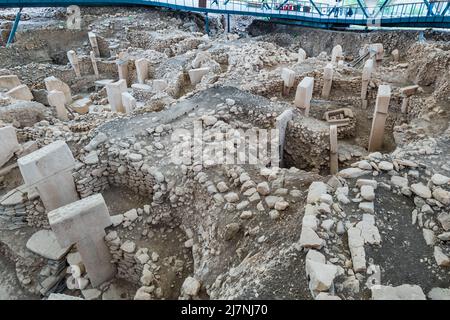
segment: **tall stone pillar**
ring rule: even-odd
[[[91,46],[95,55],[95,57],[100,57],[100,54],[97,39],[96,34],[92,32],[89,32],[88,35]]]
[[[408,112],[409,100],[412,95],[416,94],[419,88],[419,86],[417,85],[411,85],[413,86],[408,86],[400,89],[400,92],[403,98],[402,102],[401,111],[402,113],[407,114]]]
[[[90,57],[94,72],[95,75],[98,80],[99,77],[99,73],[97,63],[97,59],[95,54],[94,51],[91,51],[90,53]]]
[[[75,160],[67,144],[63,141],[59,140],[48,145],[23,157],[18,159],[18,165],[24,181],[27,186],[36,188],[47,211],[50,211],[78,200],[79,199],[72,174],[72,170],[75,165]]]
[[[301,108],[305,110],[305,116],[309,116],[310,104],[310,102],[312,98],[314,86],[314,78],[310,77],[306,77],[298,84],[294,104],[299,108]]]
[[[332,55],[331,62],[336,64],[341,60],[343,59],[343,50],[341,45],[336,45],[332,50]]]
[[[116,269],[111,261],[112,257],[104,239],[106,234],[104,229],[112,224],[109,212],[103,197],[101,194],[97,194],[69,204],[52,211],[48,214],[50,226],[55,234],[58,242],[63,247],[67,247],[71,245],[76,244],[83,263],[86,267],[87,275],[93,287],[97,287],[114,277]]]
[[[125,82],[126,87],[128,87],[128,60],[124,60],[118,59],[116,62],[118,68],[119,80],[124,80]]]
[[[77,77],[81,77],[81,75],[79,63],[78,57],[75,51],[73,50],[71,50],[67,52],[67,56],[70,63]]]
[[[106,87],[107,95],[109,103],[111,107],[112,111],[124,113],[125,111],[122,100],[122,93],[126,92],[127,90],[126,81],[124,80],[119,80],[119,81],[112,83],[107,83],[105,87]]]
[[[365,110],[367,107],[367,95],[368,85],[371,79],[371,77],[373,70],[373,61],[372,59],[368,59],[365,63],[363,69],[362,75],[361,96],[362,102],[362,106]]]
[[[281,77],[283,81],[283,95],[289,95],[290,89],[294,86],[295,78],[295,72],[287,68],[283,68],[281,72]]]
[[[145,80],[148,79],[148,60],[144,58],[143,58],[135,61],[135,65],[137,74],[137,79],[139,84],[145,84]]]
[[[66,98],[63,92],[55,90],[53,90],[48,93],[47,97],[48,99],[49,105],[55,108],[57,114],[57,118],[63,121],[67,121],[68,119],[68,114],[67,110],[65,106],[66,100]]]
[[[298,52],[298,63],[300,63],[306,60],[307,56],[306,52],[301,48],[300,48]]]
[[[381,149],[383,142],[385,126],[385,122],[388,114],[388,110],[391,94],[391,89],[389,85],[380,85],[378,91],[374,113],[373,118],[371,131],[369,140],[369,144],[368,148],[369,152],[377,151]]]
[[[333,69],[333,65],[330,63],[329,65],[328,63],[324,69],[324,73],[323,77],[324,83],[322,90],[322,97],[326,99],[328,99],[330,95],[332,86],[333,75],[334,71]]]
[[[125,112],[128,114],[132,112],[136,107],[136,99],[128,92],[123,92],[122,95],[122,101],[124,108]]]
[[[287,126],[289,121],[291,121],[293,117],[293,110],[291,109],[287,109],[289,110],[286,110],[282,113],[276,118],[276,129],[278,130],[279,144],[279,151],[280,161],[279,166],[283,166],[285,140]]]
[[[334,175],[338,173],[338,132],[337,125],[331,125],[330,128],[330,174]]]

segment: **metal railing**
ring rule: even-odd
[[[356,24],[360,25],[383,24],[392,24],[413,25],[417,23],[444,23],[443,27],[450,26],[450,1],[416,2],[396,4],[379,7],[364,7],[356,5],[342,7],[310,1],[255,0],[133,0],[31,0],[0,0],[0,7],[43,7],[76,5],[97,6],[144,5],[166,7],[174,9],[190,11],[248,15],[273,18],[298,20],[331,24]]]

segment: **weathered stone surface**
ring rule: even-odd
[[[364,170],[363,170],[359,168],[347,168],[340,171],[339,171],[338,175],[344,178],[357,178],[366,174],[370,173],[372,171]]]
[[[14,153],[20,149],[20,146],[17,139],[15,128],[11,126],[0,127],[0,169],[14,154]]]
[[[327,189],[328,189],[327,185],[323,182],[312,182],[308,190],[307,203],[310,204],[314,203],[319,201],[321,195],[327,193]]]
[[[428,294],[427,295],[429,299],[434,300],[450,300],[450,289],[446,288],[432,288]]]
[[[182,286],[181,291],[185,294],[189,295],[190,296],[197,296],[201,286],[200,282],[196,279],[192,277],[187,277],[183,283]]]
[[[304,247],[305,248],[310,248],[319,249],[324,245],[324,241],[317,234],[312,228],[303,225],[300,237],[300,246]]]
[[[53,231],[47,230],[40,230],[32,235],[30,239],[27,242],[26,247],[31,251],[45,258],[58,261],[58,260],[62,259],[65,254],[70,250],[71,246],[64,247],[64,248],[60,246]]]
[[[310,278],[309,287],[311,291],[316,292],[328,291],[332,285],[337,273],[337,267],[331,264],[327,264],[313,261],[314,260],[306,260],[306,266]]]
[[[438,266],[445,267],[450,267],[450,257],[447,256],[440,247],[436,246],[434,248],[434,257]]]
[[[372,299],[375,300],[426,300],[425,295],[420,287],[416,285],[403,284],[403,285],[395,287],[379,285],[375,285],[371,287],[372,295]]]
[[[432,194],[431,190],[428,187],[421,183],[416,183],[418,184],[412,184],[411,187],[411,191],[415,194],[423,198],[427,199],[431,198]]]

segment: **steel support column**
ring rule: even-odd
[[[20,8],[17,14],[11,31],[8,38],[6,46],[8,47],[14,40],[15,36],[15,34],[17,30],[20,20],[21,16],[21,11],[22,13],[23,8]]]
[[[425,4],[427,8],[427,16],[434,15],[432,9],[432,5],[429,1],[425,0],[422,1],[425,3]]]
[[[209,34],[209,21],[208,12],[206,12],[205,15],[205,30],[206,34]]]
[[[368,18],[368,14],[366,9],[361,2],[361,0],[357,0],[358,4],[362,10],[363,13],[366,18]]]
[[[322,15],[322,13],[318,8],[316,4],[315,4],[313,0],[309,0],[309,1],[315,9],[319,14],[320,15]]]
[[[275,9],[279,10],[287,3],[288,3],[289,0],[285,0]]]
[[[446,6],[442,12],[441,15],[444,16],[445,16],[448,11],[450,8],[450,2],[448,2]]]
[[[384,0],[384,1],[380,7],[378,11],[374,16],[375,17],[379,15],[381,13],[385,6],[386,6],[392,1],[390,0]]]

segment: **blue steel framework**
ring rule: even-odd
[[[422,0],[418,2],[404,3],[389,5],[389,0],[385,0],[375,8],[367,8],[362,0],[357,0],[358,5],[354,6],[337,7],[332,5],[317,3],[313,0],[303,1],[281,0],[252,0],[248,1],[234,0],[208,0],[204,1],[198,0],[0,0],[0,7],[16,8],[33,7],[63,7],[71,5],[88,6],[147,6],[164,7],[170,9],[205,13],[206,31],[208,31],[208,13],[247,15],[268,18],[274,21],[284,21],[313,27],[328,28],[343,28],[351,25],[368,26],[409,27],[431,27],[450,28],[450,1]],[[8,43],[12,41],[20,19],[20,10],[10,36]]]

